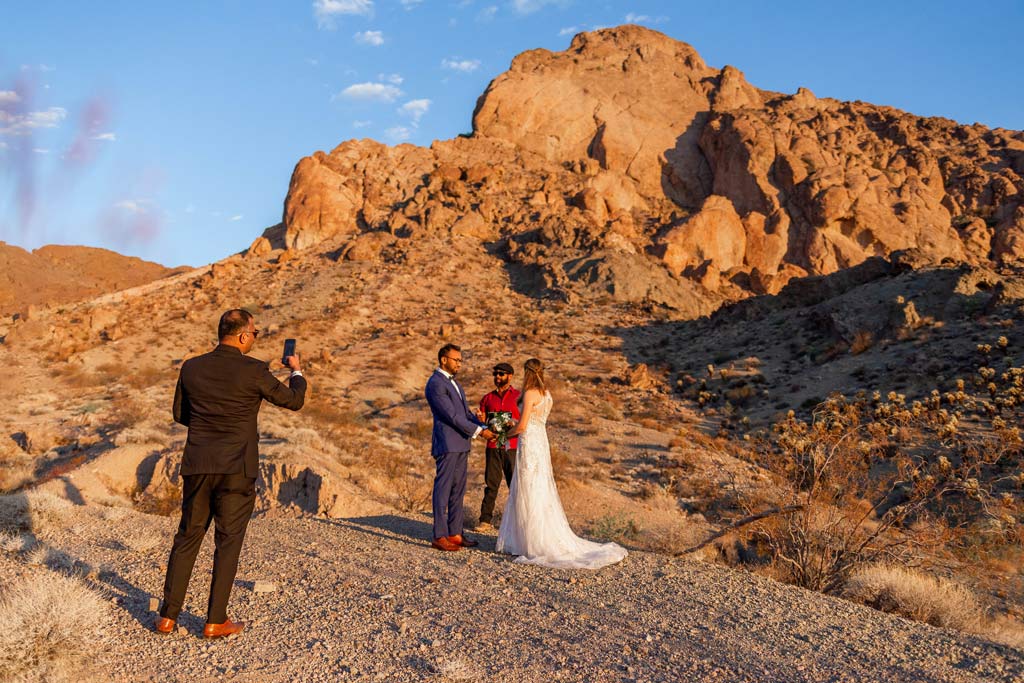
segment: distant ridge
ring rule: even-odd
[[[142,284],[179,272],[182,268],[173,269],[134,257],[125,256],[106,249],[78,246],[47,245],[31,252],[0,241],[0,316],[26,312],[30,306],[63,304],[90,298],[106,293]]]

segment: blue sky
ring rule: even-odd
[[[566,49],[574,32],[630,22],[644,24],[693,45],[711,66],[736,65],[756,87],[787,93],[803,85],[821,96],[886,104],[920,114],[1013,129],[1024,129],[1024,58],[1018,46],[1024,19],[1024,1],[994,0],[976,3],[867,0],[857,3],[734,1],[721,3],[590,0],[207,0],[203,2],[72,2],[3,0],[0,27],[0,240],[30,249],[49,243],[97,245],[171,265],[208,263],[245,248],[265,227],[278,223],[291,172],[298,158],[358,137],[425,145],[470,131],[474,101],[517,53],[531,48]]]

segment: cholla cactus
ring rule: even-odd
[[[1000,336],[997,340],[997,345],[1002,349],[1006,349],[1008,345],[1008,340],[1006,336]]]
[[[992,346],[989,344],[978,344],[976,347],[977,351],[985,355],[990,354],[992,350]]]

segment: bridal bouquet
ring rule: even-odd
[[[487,424],[491,431],[495,432],[498,447],[502,448],[506,448],[509,442],[508,432],[512,429],[515,423],[511,412],[507,411],[497,411],[487,413]]]

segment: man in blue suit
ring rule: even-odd
[[[446,344],[438,352],[438,367],[427,382],[425,394],[433,415],[432,454],[437,465],[432,497],[433,519],[433,548],[444,551],[457,551],[465,547],[473,547],[479,544],[463,536],[464,511],[463,501],[466,488],[467,466],[472,439],[481,436],[488,440],[496,437],[470,410],[462,388],[455,379],[463,361],[460,347],[453,344]]]

